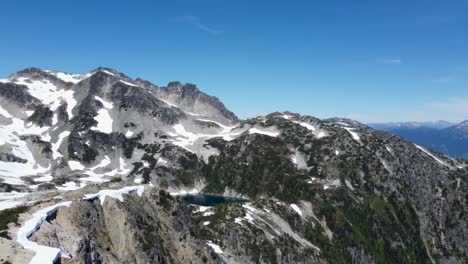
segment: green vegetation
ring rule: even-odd
[[[320,230],[315,230],[310,227],[306,227],[306,238],[321,248],[323,254],[334,263],[349,263],[352,257],[347,249],[351,246],[359,250],[361,249],[378,263],[428,263],[429,259],[419,233],[419,224],[417,216],[408,202],[398,202],[392,199],[386,202],[380,197],[376,195],[371,195],[360,204],[349,191],[343,188],[335,191],[330,200],[317,203],[320,214],[325,216],[329,226],[334,232],[333,241],[329,240],[321,234]]]
[[[159,204],[166,210],[170,209],[172,206],[172,202],[173,204],[174,199],[170,194],[163,190],[160,190],[159,193]]]
[[[305,182],[306,175],[298,174],[290,159],[291,153],[287,146],[279,139],[261,135],[255,135],[257,143],[253,144],[249,142],[240,141],[239,144],[230,144],[224,147],[218,145],[215,139],[209,143],[222,149],[220,156],[211,156],[203,171],[208,184],[205,190],[207,192],[219,193],[224,191],[225,187],[232,188],[253,198],[265,195],[287,196],[291,194],[291,189]],[[284,192],[286,186],[288,186],[288,193]],[[294,196],[297,200],[297,193],[290,197]]]
[[[8,224],[11,223],[17,223],[18,218],[20,214],[26,212],[29,207],[25,206],[19,206],[19,207],[7,209],[0,211],[0,236],[6,238],[11,239],[7,234],[6,230],[8,229]]]

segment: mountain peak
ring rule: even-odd
[[[175,81],[168,83],[167,87],[162,87],[156,91],[158,97],[162,98],[171,102],[190,112],[204,114],[202,115],[217,117],[217,121],[226,124],[233,124],[239,121],[238,117],[233,112],[229,111],[221,101],[217,97],[209,95],[199,90],[195,84],[189,83],[182,83],[178,81]]]
[[[138,85],[142,87],[147,89],[152,88],[159,88],[158,86],[154,84],[149,81],[143,79],[139,77],[137,77],[134,82]]]
[[[40,68],[34,67],[29,67],[27,68],[26,68],[17,72],[17,74],[28,73],[33,73],[44,72],[46,71]]]
[[[114,69],[106,67],[99,67],[89,73],[95,73],[100,72],[114,77],[123,79],[127,81],[133,81],[134,80],[127,76],[123,73]]]
[[[468,130],[468,120],[465,120],[453,126],[452,127],[452,128],[459,129]]]
[[[30,67],[19,71],[9,76],[9,78],[22,77],[30,77],[39,75],[41,76],[45,76],[49,75],[48,71],[40,68],[34,67]]]

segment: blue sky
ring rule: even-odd
[[[32,66],[77,73],[91,70],[99,66],[114,68],[134,78],[141,77],[161,86],[173,80],[195,83],[201,90],[218,97],[232,110],[242,118],[287,110],[320,117],[340,116],[353,118],[364,122],[443,119],[453,121],[468,120],[468,1],[258,1],[244,0],[230,1],[214,0],[180,1],[103,1],[3,1],[0,19],[0,76],[6,76],[21,69]]]

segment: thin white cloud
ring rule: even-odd
[[[447,83],[451,82],[453,78],[449,76],[441,76],[443,77],[438,77],[432,80],[433,83]]]
[[[446,100],[429,102],[426,106],[429,108],[447,113],[459,115],[464,115],[467,120],[468,118],[468,98],[451,98]]]
[[[432,80],[433,83],[448,83],[457,82],[465,80],[468,80],[466,77],[468,74],[468,65],[464,64],[466,65],[459,65],[455,67],[452,71],[447,73],[448,74],[443,74],[433,79]]]
[[[338,115],[356,120],[365,123],[394,122],[411,121],[415,121],[419,122],[426,121],[444,120],[456,123],[468,119],[468,97],[462,97],[458,98],[451,98],[423,103],[418,103],[414,105],[403,107],[397,106],[393,107],[387,106],[381,109],[367,113],[350,113]]]
[[[359,65],[365,65],[369,64],[369,62],[364,60],[355,60],[350,62],[352,63],[350,64]]]
[[[403,64],[403,61],[400,59],[387,59],[383,60],[383,63],[386,64],[392,64],[396,65],[399,64]]]
[[[209,26],[201,22],[199,18],[195,16],[191,15],[185,15],[184,18],[185,22],[186,21],[200,30],[213,35],[218,35],[224,32],[223,30],[216,29]]]

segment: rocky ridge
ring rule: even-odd
[[[287,112],[240,120],[217,99],[204,94],[191,84],[172,83],[162,88],[140,79],[134,80],[112,69],[102,68],[79,75],[29,68],[0,81],[0,124],[3,141],[0,145],[0,203],[6,208],[0,214],[22,214],[2,231],[8,244],[20,249],[30,241],[58,250],[55,256],[65,263],[294,263],[461,263],[467,262],[467,190],[468,170],[466,161],[451,159],[396,136],[374,130],[355,121],[341,118],[321,119]],[[181,199],[181,193],[201,193],[243,197],[248,203],[226,203],[216,206],[190,205]],[[19,239],[18,231],[41,209],[61,203],[69,204],[50,211],[30,237]],[[29,259],[32,251],[7,255],[5,260]]]

